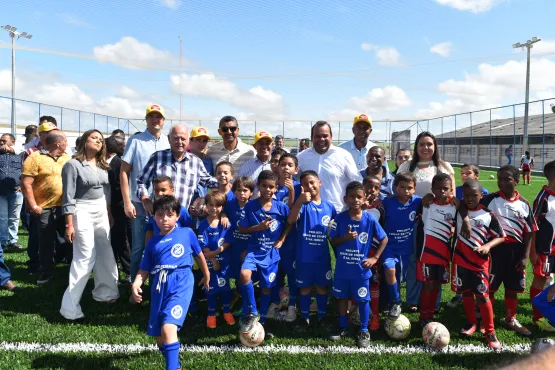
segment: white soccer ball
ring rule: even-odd
[[[240,332],[239,335],[240,340],[243,345],[249,347],[255,347],[261,344],[265,338],[265,334],[264,327],[258,321],[249,332]]]
[[[555,345],[555,341],[553,339],[547,338],[541,338],[539,339],[538,339],[532,344],[531,349],[531,353],[537,353],[547,349]]]
[[[494,178],[495,180],[495,176],[494,175],[490,175],[490,177],[489,178],[493,180]]]
[[[423,328],[422,335],[424,343],[430,347],[436,350],[441,350],[449,344],[450,340],[450,334],[447,328],[442,324],[438,322],[430,322]]]
[[[284,287],[280,289],[280,309],[287,309],[288,307],[290,298],[289,289],[288,287]]]
[[[411,325],[409,320],[405,315],[400,315],[397,319],[393,320],[388,318],[385,322],[384,328],[389,337],[396,340],[401,340],[407,338],[410,333]]]

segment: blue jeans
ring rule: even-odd
[[[23,203],[23,196],[21,192],[14,192],[7,195],[0,195],[0,242],[3,248],[8,245],[13,244],[18,242],[18,233],[20,213]]]
[[[10,280],[11,276],[9,268],[5,264],[3,252],[2,248],[0,248],[0,286],[5,285]]]
[[[131,278],[133,282],[140,268],[140,264],[142,259],[145,246],[145,233],[146,214],[142,203],[138,202],[133,202],[136,212],[136,218],[131,220],[132,224],[132,240],[131,263]]]
[[[508,165],[511,165],[512,163],[512,155],[507,155],[508,161]]]

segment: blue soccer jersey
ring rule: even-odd
[[[225,242],[225,238],[230,229],[231,228],[224,228],[220,222],[216,228],[210,227],[207,219],[204,219],[199,225],[197,232],[198,240],[201,250],[207,248],[211,251],[214,251],[221,247]],[[220,267],[219,273],[225,274],[230,263],[230,251],[228,249],[215,256],[216,261],[219,263]],[[208,258],[206,261],[210,271],[213,272],[214,268],[212,263]]]
[[[386,233],[380,225],[370,213],[366,212],[362,212],[362,216],[360,220],[355,220],[350,217],[348,211],[344,211],[336,217],[331,227],[330,234],[330,238],[336,238],[345,235],[350,229],[358,234],[357,239],[344,242],[336,248],[336,258],[335,279],[369,279],[372,275],[371,269],[362,267],[362,260],[367,259],[370,254],[372,247],[372,240],[375,238],[380,241],[386,237]]]
[[[312,201],[302,205],[297,222],[298,237],[297,241],[296,258],[297,263],[324,263],[329,264],[331,260],[328,243],[327,236],[329,222],[336,217],[336,209],[331,202],[322,199],[320,204],[317,204]]]
[[[230,225],[230,230],[226,233],[225,242],[231,244],[231,257],[232,261],[239,261],[241,255],[247,248],[250,237],[250,234],[243,234],[239,232],[238,228],[243,208],[241,208],[234,194],[232,199],[230,196],[224,208],[224,213],[226,213],[229,219]]]
[[[155,235],[149,241],[145,249],[143,258],[141,262],[140,269],[144,271],[149,271],[153,276],[162,270],[173,270],[181,268],[191,268],[193,265],[193,256],[197,256],[201,251],[197,238],[193,231],[189,228],[177,228],[165,235]]]
[[[190,215],[187,209],[182,205],[181,208],[179,218],[175,226],[182,228],[184,227],[193,228],[195,225],[193,218]],[[145,231],[153,231],[153,236],[160,235],[160,229],[156,223],[154,216],[148,216],[147,222],[144,227]]]
[[[269,217],[273,220],[269,229],[255,232],[250,234],[247,250],[247,256],[255,259],[257,263],[263,266],[268,266],[280,260],[278,249],[274,248],[274,244],[280,237],[287,225],[287,218],[289,214],[289,209],[285,203],[279,201],[273,200],[270,210],[263,209],[259,199],[255,199],[248,202],[243,209],[239,223],[240,226],[245,228],[258,225]]]
[[[415,195],[405,204],[401,204],[396,197],[385,198],[382,202],[385,213],[385,225],[384,229],[388,237],[388,244],[384,253],[387,255],[397,254],[398,255],[409,255],[413,253],[414,249],[414,232],[417,218],[422,199],[421,197]]]
[[[278,185],[278,189],[275,194],[275,199],[276,199],[285,203],[288,204],[289,198],[290,198],[289,189],[284,185]],[[302,187],[300,183],[294,180],[293,179],[293,183],[295,194],[294,201],[296,201],[300,195],[302,191]]]

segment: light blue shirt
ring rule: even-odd
[[[339,147],[344,149],[348,151],[352,156],[355,163],[359,172],[367,168],[367,163],[366,158],[369,148],[370,148],[376,145],[369,140],[366,146],[360,150],[356,147],[354,142],[354,138],[341,144]]]
[[[162,135],[158,138],[154,137],[147,129],[144,132],[130,137],[126,144],[125,150],[121,160],[132,166],[129,178],[129,183],[131,199],[134,202],[141,202],[137,196],[137,179],[141,174],[151,155],[157,151],[168,149],[170,148],[169,142],[167,136]]]

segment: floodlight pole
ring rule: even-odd
[[[513,48],[526,48],[527,52],[527,60],[526,81],[525,104],[524,120],[523,129],[523,152],[528,149],[528,128],[529,106],[529,95],[530,73],[530,49],[533,48],[533,44],[542,40],[538,37],[534,37],[523,44],[519,43],[513,44]]]
[[[11,131],[12,135],[16,136],[16,114],[15,91],[15,67],[16,63],[15,54],[15,40],[21,37],[31,39],[33,35],[30,35],[25,32],[22,33],[16,32],[16,28],[9,25],[0,27],[8,32],[12,40],[12,95],[11,118]]]

